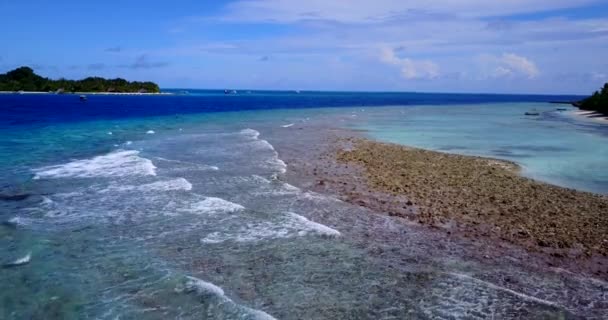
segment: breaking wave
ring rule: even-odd
[[[150,160],[139,156],[139,151],[131,150],[119,150],[105,155],[93,157],[89,159],[77,160],[64,164],[44,167],[32,170],[35,174],[34,179],[73,178],[113,177],[134,176],[156,175],[156,168]]]
[[[259,320],[276,320],[274,317],[263,311],[247,307],[236,303],[225,294],[223,289],[213,284],[194,277],[189,276],[183,286],[176,288],[176,292],[183,292],[189,294],[195,294],[201,298],[208,307],[208,314],[217,319],[236,319]]]
[[[139,191],[140,192],[165,191],[176,191],[180,190],[184,191],[188,191],[192,190],[192,185],[189,181],[184,178],[177,178],[177,179],[162,181],[158,181],[147,184],[139,185],[112,185],[107,188],[100,191],[100,193],[111,192]]]
[[[187,208],[181,210],[188,213],[201,214],[205,214],[226,213],[230,213],[240,211],[246,209],[241,205],[220,198],[212,197],[208,197],[203,200],[199,202],[194,203]]]
[[[270,222],[248,223],[246,226],[239,228],[236,234],[230,233],[214,232],[201,239],[201,243],[221,243],[226,241],[247,242],[255,242],[268,239],[273,239],[288,238],[300,236],[317,235],[332,237],[340,236],[340,232],[327,226],[311,221],[304,217],[293,212],[289,212],[277,222]]]

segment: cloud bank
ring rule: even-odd
[[[439,66],[435,63],[429,60],[415,60],[408,58],[401,58],[397,56],[395,50],[388,48],[382,48],[380,58],[382,62],[399,67],[402,76],[406,79],[433,79],[439,77]]]

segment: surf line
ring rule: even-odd
[[[12,262],[8,263],[2,265],[2,268],[11,268],[28,264],[31,260],[31,252],[28,253],[28,254],[23,257],[16,260]]]
[[[488,287],[495,290],[505,292],[516,296],[528,301],[530,301],[549,306],[554,307],[562,308],[567,309],[554,302],[546,300],[532,296],[527,295],[523,293],[512,290],[508,288],[497,285],[465,274],[456,273],[450,272],[445,272],[446,275],[454,277],[471,281]]]

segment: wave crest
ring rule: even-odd
[[[77,160],[59,165],[50,166],[34,169],[35,176],[34,179],[75,178],[111,177],[134,176],[156,175],[156,168],[150,160],[139,156],[139,151],[131,150],[118,150],[105,155],[97,156],[89,159]]]

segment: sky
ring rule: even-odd
[[[608,0],[305,0],[173,1],[145,0],[118,1],[46,0],[2,0],[0,6],[0,73],[26,64],[45,77],[71,79],[97,76],[156,81],[162,88],[214,88],[300,90],[460,92],[510,93],[589,94],[608,81]]]

